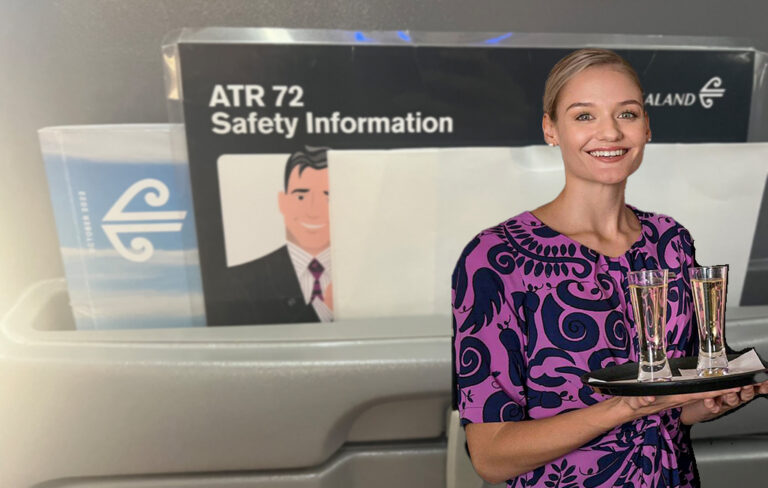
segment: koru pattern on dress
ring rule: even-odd
[[[635,329],[627,279],[628,271],[644,269],[668,269],[675,277],[669,281],[666,331],[668,358],[693,355],[698,346],[692,316],[689,268],[694,265],[694,248],[689,232],[669,216],[645,212],[630,207],[642,225],[641,237],[621,257],[607,257],[546,226],[528,211],[478,234],[463,250],[452,276],[454,344],[458,406],[463,424],[472,423],[540,419],[592,405],[609,397],[595,393],[580,381],[580,376],[590,371],[638,360],[638,333]],[[680,423],[680,409],[672,409],[620,425],[561,458],[508,481],[510,487],[576,488],[581,487],[687,487],[696,485],[694,463],[688,429]]]

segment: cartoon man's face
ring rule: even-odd
[[[329,188],[327,167],[319,170],[307,167],[300,172],[299,167],[295,167],[290,174],[286,191],[279,194],[278,199],[279,208],[284,218],[287,240],[297,245],[313,256],[326,249],[330,244],[328,192]]]

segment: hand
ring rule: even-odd
[[[710,420],[722,415],[731,410],[751,401],[756,395],[763,394],[768,394],[768,382],[758,383],[759,384],[745,386],[735,392],[728,393],[712,398],[708,398],[688,405],[683,408],[681,419],[684,424],[690,425],[694,423]]]
[[[685,407],[692,404],[702,404],[706,401],[715,399],[726,395],[739,393],[740,388],[732,388],[732,389],[698,393],[660,396],[658,397],[651,396],[635,397],[619,397],[619,405],[624,410],[627,420],[633,420],[648,415],[673,408]]]
[[[329,284],[326,288],[323,293],[323,300],[326,306],[332,311],[333,311],[333,296],[332,283],[329,283]]]

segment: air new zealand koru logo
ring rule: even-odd
[[[703,109],[710,109],[713,105],[713,99],[724,97],[726,90],[723,84],[722,78],[718,76],[713,76],[702,87],[697,94],[692,92],[649,93],[646,97],[645,102],[646,105],[656,107],[688,107],[692,106],[696,103],[697,97]]]
[[[154,252],[154,246],[148,238],[139,236],[130,239],[130,249],[125,246],[120,238],[120,234],[136,234],[181,231],[187,211],[154,211],[138,212],[124,211],[130,202],[143,191],[148,190],[144,196],[144,201],[152,207],[162,207],[168,202],[170,195],[168,187],[162,182],[156,179],[147,178],[136,182],[127,189],[113,205],[102,220],[102,228],[110,242],[120,255],[126,259],[136,262],[144,262],[150,259]]]
[[[708,81],[701,89],[699,92],[699,99],[702,106],[707,109],[711,108],[713,104],[712,98],[720,98],[724,96],[725,88],[721,88],[722,84],[722,79],[716,75]]]

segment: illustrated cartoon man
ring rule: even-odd
[[[216,310],[207,310],[208,325],[272,324],[296,322],[328,322],[333,320],[329,216],[329,186],[326,148],[308,147],[289,156],[285,169],[283,190],[278,195],[278,205],[285,224],[286,244],[261,258],[230,268],[228,291],[229,295]]]
[[[305,303],[312,306],[320,321],[326,322],[332,320],[332,292],[330,272],[331,262],[330,258],[329,189],[326,148],[315,148],[307,147],[305,151],[292,154],[286,165],[284,181],[284,191],[278,195],[278,205],[283,216],[286,230],[287,249],[295,274],[298,279],[302,294]]]

